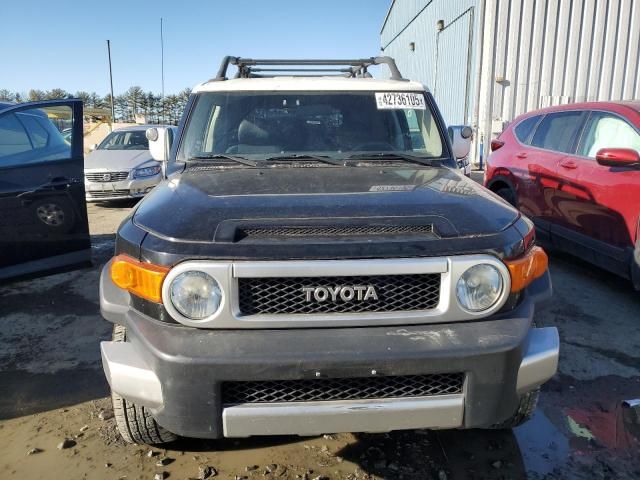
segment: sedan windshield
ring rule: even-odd
[[[309,157],[311,154],[331,159],[353,158],[355,154],[393,152],[423,158],[440,158],[443,154],[443,141],[438,127],[422,92],[402,93],[352,92],[346,93],[320,92],[285,92],[271,93],[242,92],[238,93],[201,93],[188,123],[178,155],[178,160],[204,159],[222,155],[228,155],[256,160]]]
[[[114,132],[107,136],[96,149],[101,150],[148,150],[149,146],[144,130],[136,130],[134,131],[126,131]]]

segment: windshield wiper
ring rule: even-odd
[[[226,154],[205,154],[201,155],[197,155],[189,158],[189,160],[229,160],[245,165],[255,167],[257,166],[257,163],[251,160],[238,156]]]
[[[266,161],[272,161],[295,160],[316,160],[325,163],[338,166],[345,166],[344,161],[337,160],[323,155],[301,154],[291,154],[289,155],[282,155],[274,156],[266,158]]]
[[[407,162],[434,167],[441,166],[441,159],[433,159],[412,155],[394,151],[394,152],[364,153],[355,154],[348,156],[346,160],[403,160]]]

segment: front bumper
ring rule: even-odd
[[[91,202],[108,201],[112,200],[141,198],[146,194],[161,181],[161,173],[153,176],[129,179],[115,182],[90,182],[85,180],[85,187],[86,201]]]
[[[308,435],[349,431],[384,431],[419,428],[465,428],[486,427],[508,419],[517,408],[519,395],[536,388],[556,373],[560,338],[555,328],[531,328],[535,302],[551,293],[548,274],[532,284],[515,310],[488,320],[443,324],[383,327],[308,329],[205,330],[164,323],[145,316],[130,308],[128,294],[113,285],[107,275],[101,277],[101,307],[104,318],[127,327],[128,343],[103,342],[101,346],[104,369],[112,389],[127,399],[147,406],[161,425],[176,434],[201,438],[240,437],[255,435],[290,434]],[[465,372],[463,393],[444,395],[378,400],[361,400],[224,405],[221,398],[223,381],[283,380],[417,375]]]

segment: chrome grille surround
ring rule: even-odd
[[[222,382],[222,404],[227,405],[254,403],[299,402],[404,398],[458,394],[463,393],[464,373],[447,373],[445,374],[433,374],[398,376],[386,376],[343,378],[332,378],[289,380],[249,381]]]
[[[126,180],[129,175],[129,171],[115,171],[113,172],[85,172],[85,178],[88,182],[99,183],[111,183]]]
[[[171,269],[163,283],[162,292],[163,303],[169,314],[178,322],[188,326],[213,329],[274,328],[315,328],[396,325],[401,326],[420,324],[456,322],[487,317],[500,309],[507,299],[511,286],[509,271],[499,259],[490,255],[480,254],[443,257],[387,259],[284,261],[225,261],[191,260],[178,264]],[[439,297],[436,307],[425,310],[341,312],[330,313],[270,314],[243,315],[239,304],[239,279],[310,277],[339,277],[405,275],[425,275],[436,274],[440,280]],[[192,270],[201,271],[215,277],[224,295],[217,313],[202,320],[192,320],[181,315],[171,304],[169,291],[172,280],[183,272]],[[455,291],[458,279],[468,268],[481,263],[487,263],[497,268],[503,278],[503,290],[496,304],[487,310],[480,312],[467,311],[459,305]]]

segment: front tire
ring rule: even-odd
[[[511,188],[507,187],[503,187],[496,190],[495,193],[506,201],[512,206],[517,208],[516,196],[514,191]]]
[[[151,414],[144,406],[138,405],[127,400],[116,393],[111,393],[114,415],[119,433],[126,442],[140,444],[157,444],[170,442],[176,440],[177,436],[165,429],[157,423]],[[122,342],[126,341],[126,327],[119,325],[114,325],[112,340],[118,342]]]

